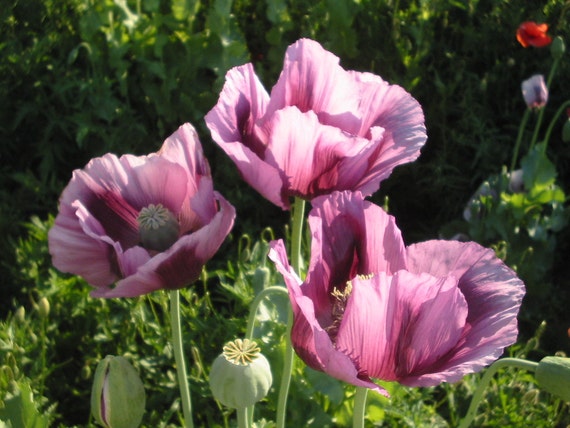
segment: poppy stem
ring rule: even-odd
[[[510,167],[509,171],[512,172],[516,167],[519,152],[523,134],[530,115],[531,109],[527,108],[524,114],[520,124],[516,142]]]
[[[545,153],[550,137],[552,131],[556,122],[567,107],[570,106],[570,100],[566,100],[560,107],[557,111],[549,125],[545,134],[544,141],[543,149],[543,153]]]
[[[368,388],[364,387],[356,387],[356,393],[354,399],[353,422],[353,428],[364,428],[365,415],[367,395],[368,393]]]
[[[251,304],[248,319],[245,338],[251,340],[252,340],[257,310],[260,304],[263,299],[271,294],[275,293],[282,294],[288,297],[288,292],[286,288],[282,286],[271,286],[267,288],[262,290],[255,298]]]
[[[457,428],[468,428],[475,417],[477,408],[483,396],[484,391],[497,371],[502,368],[507,367],[513,367],[534,372],[539,363],[517,358],[503,358],[494,362],[487,370],[483,376],[474,394],[466,415]]]
[[[545,106],[540,109],[535,127],[529,149],[529,153],[534,146],[536,142],[538,135],[542,122],[543,117],[545,108]],[[553,78],[561,58],[557,58],[553,62],[546,84],[548,91],[550,91]]]
[[[238,428],[248,428],[250,427],[248,414],[248,409],[249,408],[245,407],[243,408],[239,408],[235,411],[237,412]]]
[[[294,357],[294,352],[291,341],[291,332],[293,324],[293,314],[291,306],[289,304],[287,327],[285,338],[285,349],[284,362],[279,393],[276,420],[276,428],[285,428],[287,400],[293,367]],[[292,266],[296,273],[300,276],[301,257],[301,249],[303,222],[304,218],[305,202],[303,199],[295,198],[292,214],[293,216],[292,224],[291,253]]]
[[[184,356],[182,340],[180,316],[180,294],[179,290],[170,290],[170,297],[171,322],[172,334],[172,341],[174,352],[177,372],[183,410],[185,428],[194,428],[192,413],[191,399]]]
[[[270,287],[263,289],[255,298],[251,304],[246,328],[246,333],[245,338],[251,340],[252,340],[257,310],[262,300],[269,295],[275,293],[280,293],[286,296],[289,294],[286,288],[281,286],[270,286]],[[254,405],[247,407],[247,412],[249,419],[248,421],[249,425],[247,426],[251,426],[252,422],[253,415],[254,409]],[[238,424],[239,422],[239,413],[238,415]]]

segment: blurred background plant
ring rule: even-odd
[[[198,129],[218,188],[237,207],[238,217],[232,238],[209,264],[200,283],[183,293],[186,344],[197,409],[209,408],[198,422],[206,426],[229,426],[230,414],[215,409],[207,385],[207,369],[226,341],[243,335],[248,310],[265,256],[268,225],[279,238],[288,217],[244,185],[233,165],[211,140],[202,116],[215,104],[227,69],[252,60],[266,88],[271,88],[281,68],[286,47],[301,37],[311,37],[339,56],[344,68],[372,72],[406,88],[423,105],[429,137],[420,160],[397,168],[373,199],[394,214],[408,244],[457,231],[466,203],[484,181],[506,183],[502,167],[510,163],[522,110],[520,83],[533,74],[545,71],[551,61],[548,49],[527,51],[518,44],[514,32],[522,21],[548,22],[550,33],[569,41],[569,1],[563,0],[513,2],[492,0],[148,0],[9,0],[0,11],[0,179],[0,290],[0,367],[1,421],[9,409],[35,409],[52,426],[87,426],[92,372],[105,354],[130,355],[147,388],[148,403],[144,426],[175,426],[179,420],[170,349],[165,338],[167,296],[160,293],[138,299],[95,300],[88,297],[89,287],[80,279],[61,274],[51,267],[46,235],[57,207],[57,198],[74,169],[83,167],[89,159],[107,152],[143,154],[153,151],[182,123],[190,120]],[[555,129],[562,129],[565,118],[558,119],[543,158],[529,153],[520,164],[529,171],[524,184],[530,193],[508,193],[509,215],[492,220],[507,227],[506,235],[486,236],[493,230],[482,223],[470,225],[472,237],[504,254],[503,240],[522,249],[532,245],[534,262],[521,262],[522,253],[508,251],[506,258],[537,294],[524,303],[521,318],[521,345],[513,351],[537,358],[560,351],[570,352],[570,322],[569,227],[552,214],[565,212],[570,176],[570,147]],[[393,400],[370,397],[369,421],[387,426],[449,426],[462,417],[477,375],[456,385],[421,390],[389,385]],[[538,391],[524,374],[499,376],[477,423],[481,426],[567,426],[567,405]],[[297,363],[291,396],[299,415],[314,414],[312,421],[290,419],[299,426],[341,426],[350,421],[345,396],[355,392]],[[259,328],[260,348],[278,372],[282,326],[268,321],[276,307],[268,302]],[[551,119],[570,93],[570,61],[561,61],[543,115]],[[265,405],[258,405],[262,417],[272,417],[273,388]],[[50,316],[42,318],[36,306],[43,296],[50,302]],[[533,339],[542,319],[548,321],[539,341]],[[543,224],[532,219],[538,211],[526,209],[539,203]],[[520,221],[528,242],[513,234]],[[268,280],[273,285],[278,277],[270,269]],[[208,341],[197,332],[209,331]],[[548,122],[539,131],[544,135]]]

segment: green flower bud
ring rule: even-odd
[[[535,373],[535,377],[540,388],[552,394],[559,396],[565,401],[570,401],[570,358],[550,356],[542,359],[539,363]]]
[[[14,318],[18,323],[23,324],[25,321],[25,308],[22,306],[21,306],[15,311],[14,316]]]
[[[137,372],[125,357],[108,355],[99,363],[95,372],[91,398],[91,411],[96,421],[105,428],[137,428],[141,423],[145,408],[145,393],[143,384]]]
[[[49,302],[46,297],[42,297],[38,303],[38,312],[41,318],[47,318],[49,315],[50,310],[50,306]]]
[[[238,339],[225,345],[222,352],[213,363],[210,374],[210,387],[215,398],[227,407],[239,409],[253,405],[267,395],[272,383],[272,376],[269,362],[261,353],[256,343],[247,339]]]
[[[554,59],[561,59],[564,54],[565,50],[565,44],[563,39],[559,36],[558,36],[556,37],[555,37],[551,45],[550,50],[551,48],[551,53]]]
[[[566,143],[570,142],[570,117],[565,123],[563,127],[562,134],[562,140]]]

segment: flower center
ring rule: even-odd
[[[246,366],[253,362],[258,357],[260,350],[255,341],[252,341],[248,339],[238,339],[227,343],[223,348],[223,354],[226,360],[236,365]]]
[[[332,342],[335,343],[339,328],[342,321],[348,300],[353,288],[352,281],[349,280],[342,291],[335,287],[331,293],[331,294],[335,299],[332,305],[331,311],[332,321],[330,325],[325,328]],[[363,279],[368,279],[373,277],[373,273],[368,275],[358,275],[358,278]]]
[[[179,233],[179,223],[173,214],[161,204],[151,204],[141,210],[137,219],[139,226],[139,233],[142,246],[147,249],[161,252],[164,251],[177,241]]]

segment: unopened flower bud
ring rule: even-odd
[[[542,359],[539,363],[535,373],[535,377],[540,388],[563,399],[565,401],[570,401],[570,358],[550,356]]]
[[[537,108],[536,109],[542,108],[547,104],[549,92],[543,75],[537,74],[526,80],[521,84],[521,88],[524,99],[529,109]]]
[[[213,363],[210,374],[210,387],[215,398],[227,407],[239,409],[253,405],[267,395],[272,383],[272,376],[269,362],[261,353],[256,343],[247,339],[238,339],[225,345],[222,352]]]
[[[15,311],[14,316],[14,318],[18,323],[23,324],[25,321],[25,308],[22,306],[21,306]]]
[[[141,423],[145,407],[145,393],[143,384],[137,372],[125,357],[109,355],[99,362],[95,373],[91,397],[91,408],[93,416],[98,423],[107,428],[137,428]]]
[[[551,48],[551,53],[554,59],[561,59],[565,52],[565,44],[563,38],[559,36],[555,37],[551,45],[550,50]]]
[[[38,312],[41,318],[47,318],[49,315],[50,310],[50,306],[49,302],[46,297],[42,297],[38,303]]]

